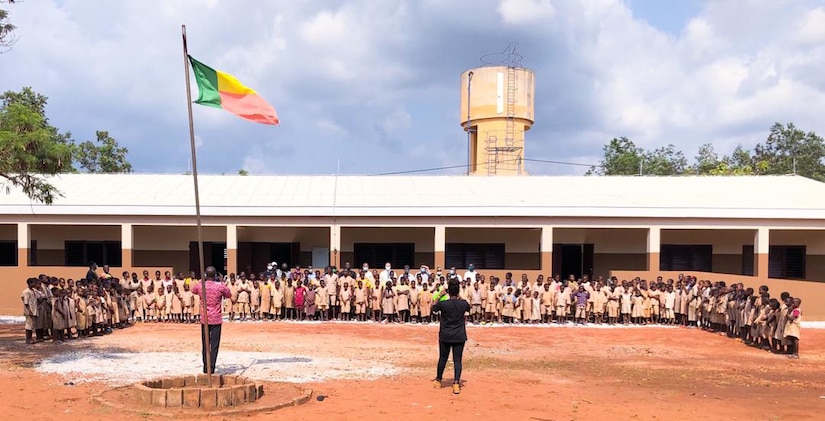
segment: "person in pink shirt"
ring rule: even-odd
[[[202,329],[202,345],[203,373],[208,374],[214,373],[220,343],[222,322],[222,299],[229,299],[231,295],[229,288],[224,284],[216,280],[216,269],[212,266],[205,268],[205,292],[206,298],[203,304],[206,312],[206,318],[201,321],[207,324],[206,329]],[[191,289],[193,294],[197,295],[201,295],[201,283],[195,283]],[[210,359],[211,365],[207,364],[207,345],[211,351]],[[209,334],[208,341],[206,333],[207,329]]]

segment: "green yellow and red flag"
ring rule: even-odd
[[[254,90],[246,86],[233,76],[227,73],[216,70],[196,60],[192,56],[188,56],[192,67],[199,90],[199,97],[194,103],[223,109],[242,118],[263,124],[278,125],[279,120],[275,109]]]

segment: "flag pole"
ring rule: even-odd
[[[194,185],[194,192],[199,260],[199,264],[201,283],[201,313],[202,339],[204,351],[206,356],[205,361],[208,376],[207,377],[208,387],[212,388],[212,373],[214,368],[211,365],[211,345],[207,316],[207,302],[203,242],[202,226],[201,219],[196,151],[191,92],[190,84],[188,50],[187,45],[186,26],[182,24],[182,39],[188,113],[190,142],[191,150],[192,173]]]

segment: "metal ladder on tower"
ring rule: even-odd
[[[506,114],[505,147],[507,152],[503,157],[508,161],[515,161],[516,157],[513,153],[515,145],[515,122],[514,124],[517,87],[517,68],[510,66],[507,71]],[[508,162],[504,163],[507,167],[519,165],[515,162]]]

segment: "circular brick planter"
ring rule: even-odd
[[[159,407],[174,408],[218,408],[236,406],[254,402],[263,395],[263,385],[242,376],[230,375],[212,375],[212,388],[208,386],[209,376],[204,374],[200,374],[196,376],[171,377],[137,383],[132,386],[138,403]]]

